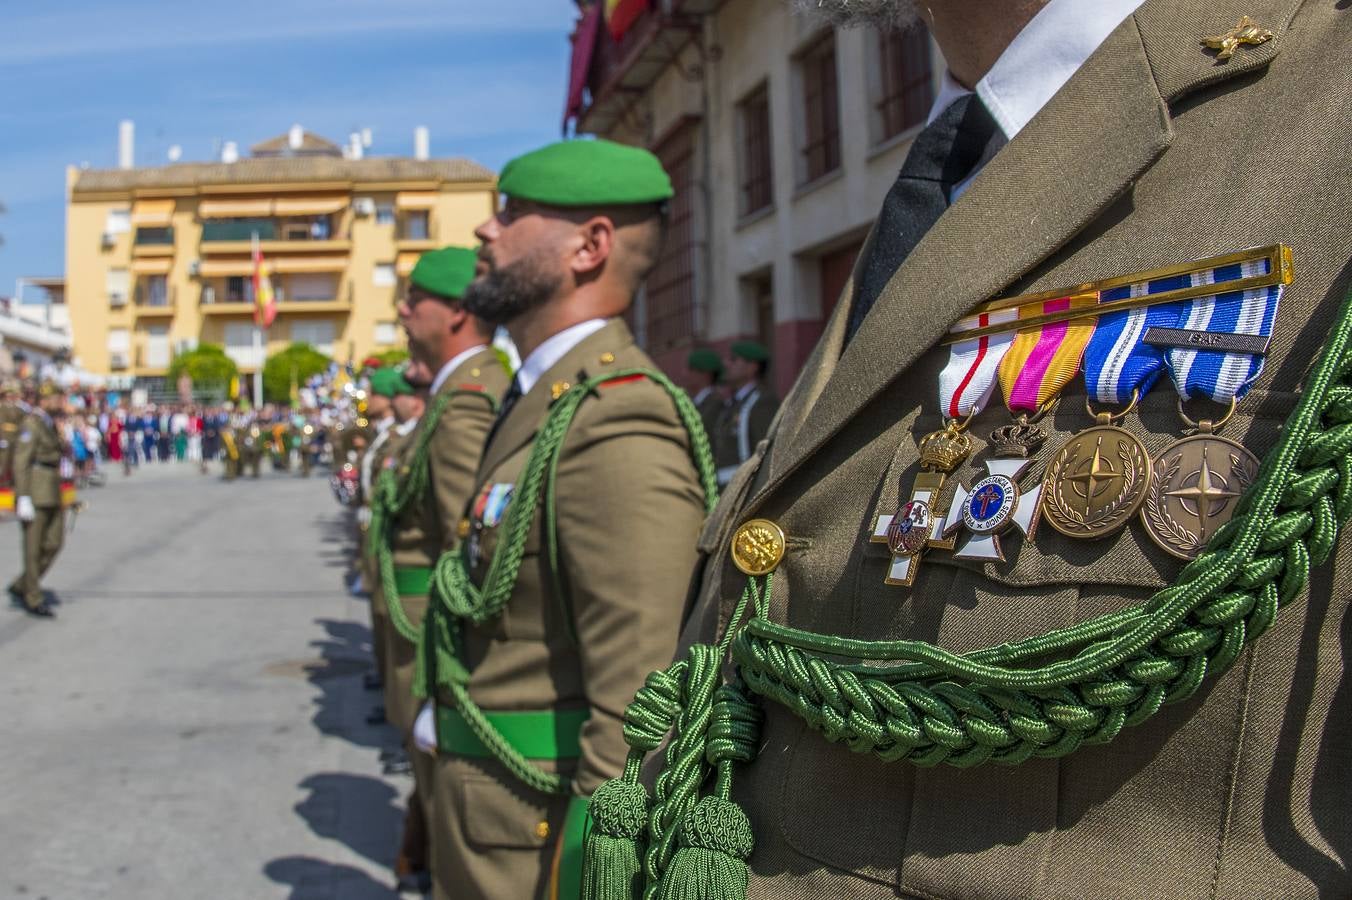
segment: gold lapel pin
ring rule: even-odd
[[[1200,42],[1206,47],[1217,51],[1216,58],[1219,61],[1229,60],[1240,45],[1246,44],[1255,46],[1260,45],[1272,39],[1274,35],[1272,31],[1262,27],[1245,14],[1234,27],[1227,32],[1219,35],[1203,37]]]
[[[559,381],[553,383],[550,388],[552,401],[558,401],[572,386],[568,381]]]

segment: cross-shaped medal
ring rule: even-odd
[[[1011,527],[1016,527],[1029,539],[1035,534],[1040,502],[1041,482],[1025,493],[1017,481],[1032,464],[1032,460],[995,458],[985,462],[988,473],[969,488],[959,485],[944,521],[946,533],[951,535],[964,525],[971,535],[954,553],[954,558],[1005,561],[999,535]]]
[[[945,473],[924,471],[917,476],[910,498],[895,515],[879,515],[870,538],[871,543],[886,543],[893,556],[884,583],[899,586],[911,586],[914,582],[923,552],[928,548],[951,549],[954,541],[944,538],[944,517],[936,508],[939,493],[945,480]]]

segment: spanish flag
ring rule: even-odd
[[[605,20],[610,34],[613,40],[620,41],[639,16],[650,8],[650,0],[605,0]]]
[[[252,258],[253,262],[253,282],[255,307],[254,316],[256,324],[263,329],[267,329],[276,317],[276,303],[270,279],[270,268],[263,257],[256,232],[253,238]]]

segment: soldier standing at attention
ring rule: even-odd
[[[44,383],[40,388],[38,407],[30,411],[22,421],[13,456],[15,511],[21,523],[24,567],[20,576],[9,587],[10,595],[35,617],[52,618],[56,614],[44,598],[40,582],[63,546],[65,519],[61,498],[60,466],[65,449],[53,417],[64,405],[64,397],[54,385]]]
[[[766,437],[780,403],[764,380],[771,359],[768,349],[757,342],[744,341],[732,344],[728,373],[729,384],[733,393],[721,412],[714,439],[720,486],[726,486],[739,466],[751,457],[760,441]]]
[[[587,896],[629,897],[630,878],[660,897],[799,898],[1304,898],[1352,896],[1348,689],[1352,543],[1347,538],[1352,340],[1352,69],[1329,54],[1352,45],[1352,10],[1325,0],[1027,2],[813,0],[844,19],[868,11],[901,22],[923,14],[950,67],[928,124],[916,137],[839,303],[762,450],[740,469],[703,532],[682,664],[651,682],[682,699],[673,709],[642,699],[634,753],[652,750],[676,723],[668,754],[652,754],[653,815],[636,777],[605,788],[615,805],[594,804],[589,862],[612,890]],[[727,682],[712,707],[704,675],[712,666]]]
[[[399,465],[400,492],[386,495],[388,520],[401,536],[383,574],[394,626],[387,635],[390,679],[386,693],[394,724],[409,738],[417,706],[414,695],[414,673],[434,564],[443,552],[457,547],[462,537],[457,526],[470,497],[483,444],[510,378],[490,343],[494,327],[466,311],[461,299],[475,272],[477,253],[469,248],[447,247],[423,254],[410,274],[408,293],[397,308],[408,337],[413,371],[430,380],[428,408]],[[416,810],[431,813],[436,757],[420,752],[411,754],[417,795],[411,799],[400,863],[401,882],[416,878],[415,858],[419,851]],[[436,871],[439,836],[433,832],[431,867]]]
[[[22,422],[29,408],[20,398],[18,385],[13,379],[5,379],[0,389],[0,485],[12,485],[13,479],[12,466],[14,453]]]
[[[488,439],[460,527],[465,542],[438,564],[436,595],[425,626],[429,693],[436,703],[420,715],[418,742],[438,746],[433,819],[434,896],[461,900],[540,897],[548,889],[553,868],[557,897],[576,896],[587,799],[598,784],[622,770],[625,756],[621,714],[646,669],[670,660],[697,533],[714,489],[712,467],[690,398],[657,372],[621,319],[658,257],[671,184],[656,157],[645,151],[602,140],[556,143],[507,163],[499,182],[504,207],[475,232],[483,243],[478,276],[465,293],[464,306],[488,322],[505,324],[523,360]],[[704,466],[703,489],[693,454]]]
[[[372,644],[376,662],[375,674],[366,676],[365,685],[371,689],[380,688],[386,667],[384,655],[387,644],[385,635],[389,627],[388,612],[383,599],[372,590],[377,577],[373,567],[374,551],[369,532],[372,509],[372,485],[383,461],[390,456],[385,447],[395,423],[392,407],[389,374],[377,367],[367,376],[366,413],[373,436],[361,451],[359,461],[359,504],[356,514],[359,558],[357,568],[360,589],[370,593]],[[378,708],[367,720],[373,724],[379,724],[385,716]]]
[[[719,390],[719,385],[723,372],[723,363],[717,352],[708,348],[699,348],[690,352],[687,361],[691,382],[694,388],[691,396],[692,402],[699,413],[707,435],[713,440],[719,419],[725,406],[725,400]]]

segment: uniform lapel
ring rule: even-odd
[[[617,353],[621,348],[632,344],[633,340],[622,320],[613,318],[605,326],[582,340],[541,376],[528,392],[516,403],[500,426],[486,450],[479,468],[480,477],[490,472],[519,449],[533,440],[553,401],[551,390],[554,383],[562,381],[572,383],[577,381],[579,373],[594,367],[601,348]]]
[[[1129,18],[1114,31],[1083,68],[1020,134],[998,154],[922,240],[889,281],[858,332],[824,380],[815,397],[810,386],[794,402],[811,401],[811,410],[797,410],[791,415],[802,427],[788,433],[762,494],[795,469],[944,335],[951,324],[980,302],[998,296],[1087,225],[1166,149],[1171,138],[1168,113],[1156,85],[1134,21]],[[935,391],[934,385],[908,385],[908,390]],[[833,333],[843,317],[839,309],[832,321]]]

